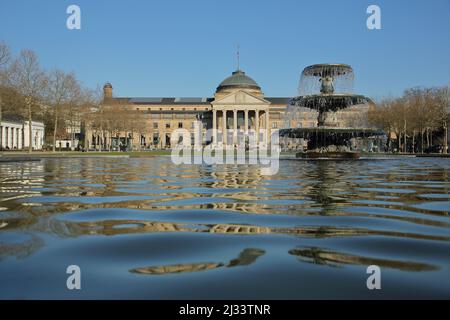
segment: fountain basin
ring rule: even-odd
[[[291,105],[299,107],[303,107],[315,110],[319,112],[337,111],[343,109],[356,105],[369,103],[373,103],[371,99],[362,95],[350,94],[313,94],[315,95],[300,96],[292,98],[290,102]]]

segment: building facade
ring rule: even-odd
[[[317,112],[308,109],[301,111],[301,116],[291,120],[286,112],[290,97],[266,97],[258,84],[241,70],[236,70],[217,87],[213,97],[195,98],[162,98],[114,97],[112,84],[108,83],[104,85],[103,91],[104,95],[103,106],[112,109],[121,107],[144,123],[130,132],[121,132],[121,130],[103,130],[86,122],[85,129],[85,146],[89,149],[117,149],[125,144],[129,149],[170,148],[174,143],[171,138],[174,129],[185,129],[190,131],[193,144],[196,125],[200,123],[204,143],[213,143],[221,145],[236,145],[239,132],[245,135],[253,134],[256,141],[263,144],[270,143],[270,130],[291,127],[317,127]],[[351,110],[343,111],[336,116],[340,118],[339,125],[344,127],[349,125],[355,119],[367,118],[368,108],[358,106]],[[213,134],[207,135],[207,129],[216,129],[210,130]]]
[[[0,143],[0,150],[21,150],[29,148],[29,121],[24,121],[18,117],[2,117],[2,121],[0,123],[1,136]],[[39,121],[32,121],[32,146],[34,150],[41,150],[44,144],[45,130],[44,123]]]
[[[79,149],[80,143],[82,140],[83,135],[82,130],[82,121],[78,119],[74,121],[68,121],[70,120],[65,121],[65,128],[64,133],[59,135],[59,139],[56,139],[56,143],[55,146],[57,150],[75,150]]]

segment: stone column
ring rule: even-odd
[[[10,135],[9,130],[10,129],[9,127],[5,127],[5,147],[8,147],[9,149],[10,145],[9,143],[10,139]]]
[[[213,144],[216,145],[217,143],[217,110],[213,110],[213,133],[212,131],[213,138]]]
[[[18,148],[19,150],[22,149],[23,145],[22,147],[22,130],[20,127],[18,130]]]
[[[42,138],[43,136],[40,129],[38,132],[37,139],[38,137],[37,149],[41,149],[42,147],[42,142],[43,144]]]
[[[13,127],[10,128],[11,136],[11,147],[10,145],[11,150],[13,150],[15,145],[15,128]]]
[[[4,126],[3,125],[1,129],[2,131],[2,138],[1,136],[2,140],[1,138],[2,142],[1,140],[1,145],[4,149],[6,146],[6,127]]]
[[[27,132],[27,126],[24,122],[22,129],[23,127],[23,135],[24,141],[23,148],[24,150],[27,146],[27,141],[28,137]]]
[[[8,148],[11,149],[12,145],[11,131],[11,127],[7,127],[7,137],[6,146],[10,147]]]
[[[270,142],[271,134],[270,117],[270,112],[269,108],[267,108],[265,117],[266,127],[265,139],[266,144],[269,144]]]
[[[19,149],[20,139],[20,129],[18,128],[14,129],[16,130],[16,135],[15,133],[16,139],[16,148]]]
[[[237,109],[233,110],[233,144],[237,144]]]
[[[223,112],[223,117],[222,132],[223,144],[226,145],[227,143],[227,124],[226,122],[227,110],[224,109]]]
[[[1,122],[0,125],[0,132],[1,130],[0,135],[0,150],[3,146],[3,139],[4,135],[3,130],[3,126]]]
[[[14,133],[15,128],[13,127],[10,128],[11,134],[11,150],[15,149],[14,148],[15,142],[15,131]]]
[[[245,109],[244,114],[244,127],[245,125],[244,131],[247,136],[248,132],[248,111],[249,110]]]
[[[259,129],[259,110],[255,110],[255,124],[256,136],[256,140],[255,140],[258,145],[259,142],[259,138],[260,134]]]

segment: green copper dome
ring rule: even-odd
[[[261,89],[256,82],[242,71],[238,70],[233,72],[231,76],[227,77],[226,79],[221,82],[216,91],[220,91],[225,89],[241,88],[261,90]]]

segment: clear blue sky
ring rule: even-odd
[[[58,67],[67,71],[74,71],[86,86],[94,87],[107,81],[113,83],[115,96],[211,96],[219,82],[236,69],[236,44],[241,46],[241,68],[258,82],[267,96],[292,96],[296,94],[300,72],[306,65],[325,62],[351,63],[356,73],[355,91],[376,98],[386,95],[399,95],[405,88],[418,85],[432,86],[450,84],[450,0],[416,1],[399,0],[393,1],[375,0],[327,1],[199,0],[180,1],[168,0],[137,0],[117,1],[95,0],[46,0],[40,1],[0,0],[0,41],[6,41],[15,53],[25,47],[37,52],[43,66],[47,68]],[[66,30],[66,7],[71,4],[80,5],[82,13],[82,29],[77,31]],[[382,14],[382,30],[369,31],[366,27],[366,7],[371,4],[380,5]]]

